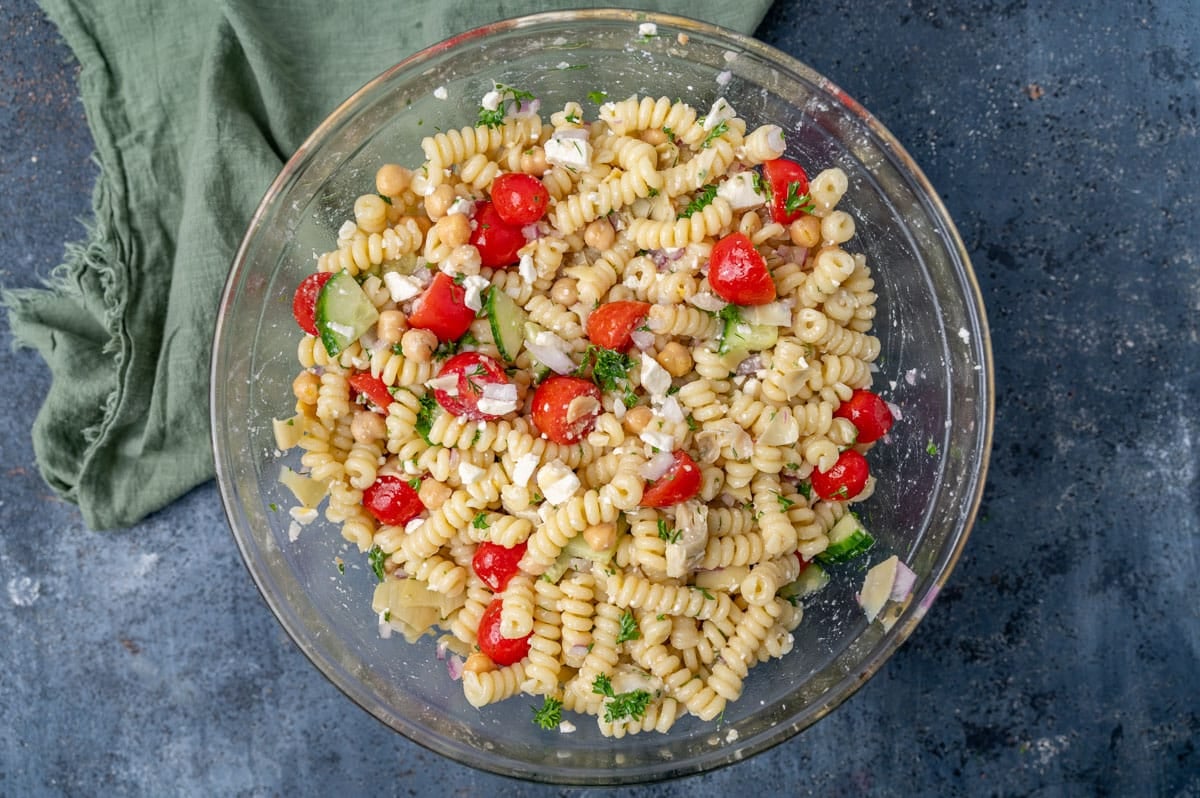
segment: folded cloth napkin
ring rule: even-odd
[[[518,0],[369,0],[331,5],[325,0],[281,0],[247,3],[224,0],[115,0],[99,4],[83,0],[41,0],[81,64],[80,89],[100,165],[88,241],[67,246],[66,259],[44,289],[4,292],[3,299],[16,342],[37,349],[52,370],[52,385],[33,427],[33,444],[42,476],[57,493],[79,505],[85,523],[95,529],[128,526],[214,475],[208,432],[208,360],[219,295],[236,247],[256,205],[280,167],[322,118],[366,81],[414,51],[475,25],[531,12],[580,7],[579,3]],[[651,3],[610,3],[695,17],[749,34],[761,20],[771,0],[731,3],[714,0],[663,0]]]

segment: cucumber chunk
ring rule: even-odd
[[[527,313],[507,294],[493,286],[488,292],[485,305],[493,338],[501,356],[509,363],[514,362],[524,341]]]
[[[595,551],[580,534],[569,540],[554,563],[542,574],[542,578],[557,583],[568,569],[572,559],[587,559],[605,566],[609,564],[617,549],[617,543],[620,539],[624,531],[625,525],[623,521],[618,523],[618,532],[611,547],[602,551]]]
[[[797,579],[781,588],[778,593],[779,596],[794,603],[803,598],[813,594],[824,588],[830,581],[829,574],[815,562],[809,564],[801,573]]]
[[[724,355],[738,353],[743,357],[750,352],[762,351],[775,345],[778,339],[778,327],[774,325],[756,324],[747,323],[739,314],[724,314],[724,325],[720,338],[718,354]]]
[[[344,271],[333,275],[322,287],[317,299],[315,311],[315,324],[322,342],[328,354],[334,357],[355,341],[378,320],[378,311],[354,278]]]
[[[847,513],[832,528],[828,536],[829,544],[825,551],[817,555],[817,559],[826,564],[842,563],[853,559],[869,550],[876,541],[853,513]]]

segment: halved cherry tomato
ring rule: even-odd
[[[529,224],[540,220],[548,208],[550,199],[549,194],[541,181],[529,174],[514,172],[500,175],[494,179],[490,191],[492,201],[501,219],[510,224],[521,225]]]
[[[318,331],[315,325],[315,305],[322,286],[332,277],[332,272],[317,272],[309,275],[300,283],[295,292],[293,300],[293,314],[299,326],[307,333],[311,335],[317,335]]]
[[[519,260],[518,250],[527,243],[519,226],[508,223],[501,217],[493,202],[484,202],[477,205],[474,221],[476,225],[470,236],[470,243],[478,249],[482,267],[500,268],[510,266]]]
[[[453,278],[443,272],[438,272],[424,292],[414,300],[411,312],[408,317],[408,323],[413,327],[426,329],[434,333],[440,341],[444,342],[458,339],[466,332],[475,318],[475,311],[465,305],[465,289],[454,283]]]
[[[535,391],[532,402],[532,420],[536,428],[552,441],[561,444],[576,444],[589,433],[602,409],[600,403],[602,396],[600,389],[591,381],[578,377],[554,375],[542,382]],[[569,419],[570,404],[579,397],[593,397],[597,406],[574,419]]]
[[[699,492],[701,485],[701,471],[693,459],[684,450],[676,450],[674,454],[674,461],[663,476],[646,486],[641,502],[641,506],[660,508],[682,503],[693,497]]]
[[[870,443],[876,441],[888,432],[894,423],[894,417],[884,400],[873,392],[863,389],[855,389],[848,401],[842,403],[834,413],[836,417],[846,418],[852,422],[858,431],[856,443]]]
[[[602,304],[589,315],[587,321],[587,334],[592,343],[605,348],[624,352],[628,350],[632,344],[631,334],[642,324],[651,307],[649,303],[637,301],[615,301]]]
[[[352,389],[361,394],[366,395],[379,410],[385,413],[394,399],[388,388],[381,379],[373,376],[368,372],[357,372],[349,377],[347,381]]]
[[[521,638],[504,638],[500,632],[502,602],[501,598],[494,598],[482,614],[477,634],[477,642],[482,653],[486,655],[496,664],[502,666],[514,664],[526,657],[529,653],[531,633]]]
[[[864,456],[856,450],[849,449],[841,453],[835,465],[823,473],[818,470],[813,471],[810,478],[813,489],[821,499],[843,501],[851,499],[858,495],[864,487],[869,476],[869,466]]]
[[[739,305],[757,305],[766,304],[776,299],[776,288],[764,259],[744,233],[736,232],[721,239],[712,249],[708,272],[708,280],[714,292],[725,301]]]
[[[383,524],[402,526],[418,516],[426,509],[414,488],[401,478],[393,475],[380,475],[374,483],[363,491],[363,504],[374,517]]]
[[[802,199],[808,194],[809,184],[804,168],[789,159],[780,158],[764,162],[762,166],[764,179],[771,193],[771,213],[773,221],[783,224],[789,224],[802,214],[801,206],[807,203]]]
[[[495,592],[503,590],[512,576],[519,570],[518,565],[526,551],[527,545],[524,541],[511,548],[505,547],[489,541],[484,541],[478,545],[472,559],[472,567],[477,576]]]
[[[478,404],[483,395],[484,386],[490,384],[511,384],[502,364],[490,357],[477,352],[462,352],[446,361],[439,373],[439,377],[447,375],[457,375],[457,385],[454,393],[441,389],[434,389],[434,398],[445,410],[453,415],[476,421],[493,419],[500,417],[480,411]]]

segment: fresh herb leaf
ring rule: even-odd
[[[614,693],[609,677],[602,673],[597,675],[592,685],[593,693],[602,695],[609,699],[605,707],[605,721],[610,723],[626,718],[640,720],[643,716],[651,698],[650,692],[643,690],[636,690],[618,694]]]
[[[339,574],[345,574],[345,562],[339,557],[335,559],[335,564]]]
[[[403,355],[403,350],[401,344],[398,342],[391,344],[390,349],[391,353],[395,355]]]
[[[700,148],[708,148],[714,140],[725,134],[728,130],[728,122],[723,120],[709,131]]]
[[[435,414],[438,408],[437,401],[430,392],[419,398],[419,407],[414,428],[428,444],[435,445],[429,437],[432,427]]]
[[[926,453],[931,456],[935,456],[939,454],[939,448],[932,438],[930,438],[927,443],[925,449]]]
[[[685,417],[685,421],[688,427],[689,431],[694,431],[698,430],[700,426],[691,413],[690,413]]]
[[[594,679],[592,687],[592,692],[610,698],[614,697],[614,694],[610,679],[607,674],[599,673]]]
[[[565,116],[565,121],[572,124],[579,124],[582,118],[577,114],[573,113]]]
[[[804,482],[798,483],[797,488],[798,492],[805,497],[806,500],[811,503],[812,497],[812,489],[811,482]]]
[[[700,191],[677,216],[678,219],[689,218],[695,213],[702,210],[710,204],[715,198],[717,194],[717,186],[714,184],[707,184]]]
[[[630,610],[626,610],[621,616],[619,620],[619,630],[615,642],[619,644],[626,641],[640,639],[641,635],[637,622]]]
[[[383,582],[385,578],[385,571],[384,566],[387,556],[378,545],[373,545],[368,552],[368,560],[378,582]]]
[[[540,728],[544,730],[551,730],[558,726],[561,721],[562,700],[547,695],[541,707],[533,706],[533,722]]]
[[[815,205],[808,194],[799,194],[799,187],[800,185],[798,181],[793,181],[788,184],[787,192],[784,204],[784,209],[790,213],[802,210],[806,213],[811,213],[815,209]]]
[[[664,134],[670,139],[674,139],[674,132],[672,128],[664,125],[661,129]]]
[[[761,196],[769,196],[769,191],[761,174],[757,171],[752,171],[752,186],[754,191]]]
[[[782,494],[776,493],[776,497],[780,505],[782,511],[786,511],[794,505],[795,501],[784,496]]]
[[[273,512],[277,512],[279,508],[277,504],[273,502],[268,505],[270,510]]]
[[[476,514],[472,522],[472,527],[476,529],[487,529],[489,526],[488,517],[486,512],[481,512]]]
[[[668,525],[665,519],[660,518],[657,522],[658,537],[668,543],[678,543],[681,536],[681,530],[677,529],[671,529]]]
[[[595,90],[587,93],[588,100],[596,104],[601,104],[607,97],[607,92],[600,90]]]
[[[711,593],[705,588],[693,586],[693,589],[698,590],[702,594],[705,599],[710,600],[715,600],[715,596]]]
[[[415,490],[419,490],[422,482],[420,477],[414,477],[408,480],[408,485]]]
[[[381,193],[377,195],[389,206],[393,204],[391,197],[387,195]]]
[[[627,379],[629,370],[633,367],[635,360],[630,356],[618,351],[589,344],[580,367],[581,372],[590,362],[592,373],[592,377],[598,386],[605,390],[614,391],[624,390],[623,382]]]
[[[496,128],[502,125],[509,110],[520,106],[523,101],[536,99],[533,94],[504,84],[495,83],[494,88],[500,95],[500,100],[495,110],[488,109],[481,105],[479,108],[478,125]]]

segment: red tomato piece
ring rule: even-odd
[[[478,545],[472,559],[472,567],[478,577],[495,592],[503,590],[512,576],[519,570],[518,564],[526,552],[527,544],[523,542],[511,548],[505,547],[485,540]]]
[[[502,666],[514,664],[525,658],[529,654],[531,633],[521,638],[504,638],[500,632],[500,624],[502,608],[502,599],[494,598],[482,614],[477,634],[477,642],[481,651],[496,664]]]
[[[762,164],[764,179],[768,186],[771,194],[770,204],[772,219],[781,224],[789,224],[802,214],[802,206],[809,204],[805,198],[809,189],[809,182],[803,167],[791,160],[781,158],[767,161]]]
[[[299,326],[307,333],[311,335],[319,335],[315,323],[315,307],[321,288],[333,275],[329,272],[318,272],[307,276],[296,289],[293,300],[293,314]]]
[[[443,272],[438,272],[424,292],[414,300],[412,309],[408,316],[408,323],[413,327],[426,329],[434,333],[440,341],[444,342],[458,339],[466,332],[475,318],[475,311],[465,305],[465,291],[460,285],[456,285],[451,277]]]
[[[394,526],[402,526],[418,516],[426,509],[420,499],[417,492],[408,482],[394,475],[380,475],[373,484],[363,491],[363,504],[379,522]]]
[[[587,321],[587,334],[592,343],[605,348],[623,352],[627,351],[632,344],[631,334],[643,323],[650,309],[650,303],[636,301],[616,301],[602,304],[589,315]]]
[[[869,476],[869,468],[866,458],[856,450],[849,449],[841,453],[836,463],[827,471],[823,473],[818,470],[813,471],[810,478],[813,489],[821,499],[843,501],[851,499],[858,495],[864,487]]]
[[[520,227],[504,221],[492,201],[478,204],[474,219],[475,227],[470,236],[470,243],[478,249],[482,267],[500,268],[510,266],[519,260],[518,250],[527,243]]]
[[[701,471],[693,459],[684,450],[676,450],[674,454],[674,461],[663,476],[646,486],[641,501],[641,506],[659,508],[666,507],[681,503],[693,497],[699,492],[701,485]]]
[[[529,174],[515,172],[502,174],[494,179],[490,192],[493,205],[501,219],[509,224],[522,225],[536,222],[543,217],[549,206],[550,196],[541,181]]]
[[[532,420],[536,428],[554,443],[571,444],[578,443],[593,429],[595,421],[602,409],[599,403],[602,397],[599,387],[589,380],[573,376],[554,375],[542,382],[535,391],[532,402]],[[573,419],[569,419],[569,407],[574,400],[583,396],[593,397],[597,403],[595,408]]]
[[[894,422],[894,418],[885,401],[873,392],[863,389],[856,389],[848,400],[839,406],[833,415],[851,420],[858,432],[856,443],[872,443],[888,433]]]
[[[385,413],[394,399],[390,391],[383,381],[367,372],[356,372],[347,379],[351,388],[359,393],[365,395],[381,411]]]
[[[721,239],[712,249],[708,272],[708,280],[714,292],[725,301],[739,305],[758,305],[770,303],[776,299],[776,288],[764,259],[744,233],[736,232]]]
[[[490,357],[477,352],[462,352],[446,361],[439,373],[439,378],[448,375],[457,375],[457,386],[454,392],[442,389],[434,389],[435,400],[447,411],[454,415],[476,421],[495,419],[501,416],[487,413],[479,409],[479,402],[483,397],[484,386],[489,384],[506,385],[511,383],[502,364]]]

